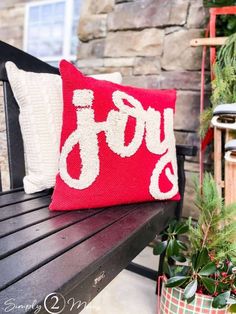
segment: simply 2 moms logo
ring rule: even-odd
[[[36,314],[45,312],[51,314],[69,313],[71,312],[75,313],[79,312],[87,306],[87,302],[79,300],[73,297],[66,299],[62,294],[53,292],[45,297],[44,301],[42,306],[38,304],[37,299],[28,304],[23,304],[17,303],[17,300],[13,298],[10,298],[4,301],[1,308],[4,313],[24,313],[29,312]]]

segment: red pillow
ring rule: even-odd
[[[63,60],[60,65],[60,70],[63,82],[63,96],[64,100],[63,123],[61,138],[61,153],[58,174],[50,208],[52,210],[66,210],[92,208],[138,202],[170,199],[179,201],[175,140],[173,130],[173,118],[176,96],[176,92],[172,90],[149,90],[120,85],[83,76],[72,64]]]

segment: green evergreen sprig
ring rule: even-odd
[[[196,197],[195,203],[199,210],[199,217],[198,221],[194,223],[191,218],[187,222],[182,222],[172,221],[164,233],[166,240],[156,244],[153,251],[155,255],[164,254],[164,261],[163,270],[168,279],[166,285],[168,287],[180,287],[184,289],[184,299],[189,303],[193,301],[197,292],[204,294],[214,296],[213,307],[218,308],[222,308],[226,306],[230,306],[231,312],[236,312],[236,275],[235,271],[236,261],[236,223],[235,219],[236,215],[236,203],[229,206],[224,206],[222,198],[219,196],[215,182],[211,174],[205,173],[202,188],[195,181]],[[187,235],[188,240],[187,244],[178,238],[183,234]],[[173,264],[173,262],[182,264],[178,264]]]
[[[190,219],[189,226],[189,237],[192,251],[195,252],[205,248],[210,252],[214,252],[215,259],[217,260],[228,255],[230,255],[232,261],[236,264],[236,256],[235,245],[233,242],[234,238],[236,241],[236,204],[232,204],[224,207],[223,200],[219,195],[215,182],[211,174],[205,173],[202,187],[199,187],[197,180],[195,183],[196,197],[195,204],[200,212],[198,222],[195,226],[192,225]]]

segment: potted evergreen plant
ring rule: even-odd
[[[234,242],[236,238],[236,203],[225,207],[221,198],[218,194],[215,182],[210,174],[205,174],[202,188],[196,185],[196,205],[200,211],[198,221],[193,223],[191,219],[187,222],[172,221],[164,233],[166,239],[156,244],[154,248],[154,255],[164,254],[164,262],[163,269],[165,276],[165,282],[162,289],[162,293],[160,305],[160,313],[163,314],[173,313],[177,314],[184,313],[207,313],[216,314],[232,312],[236,313],[236,243]],[[178,238],[187,235],[187,241],[183,242]]]

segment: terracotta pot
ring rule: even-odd
[[[202,294],[197,293],[193,302],[189,304],[185,301],[183,301],[183,289],[179,288],[166,288],[164,281],[163,284],[160,305],[160,314],[224,314],[228,313],[227,308],[221,309],[216,309],[212,307],[213,297]]]

